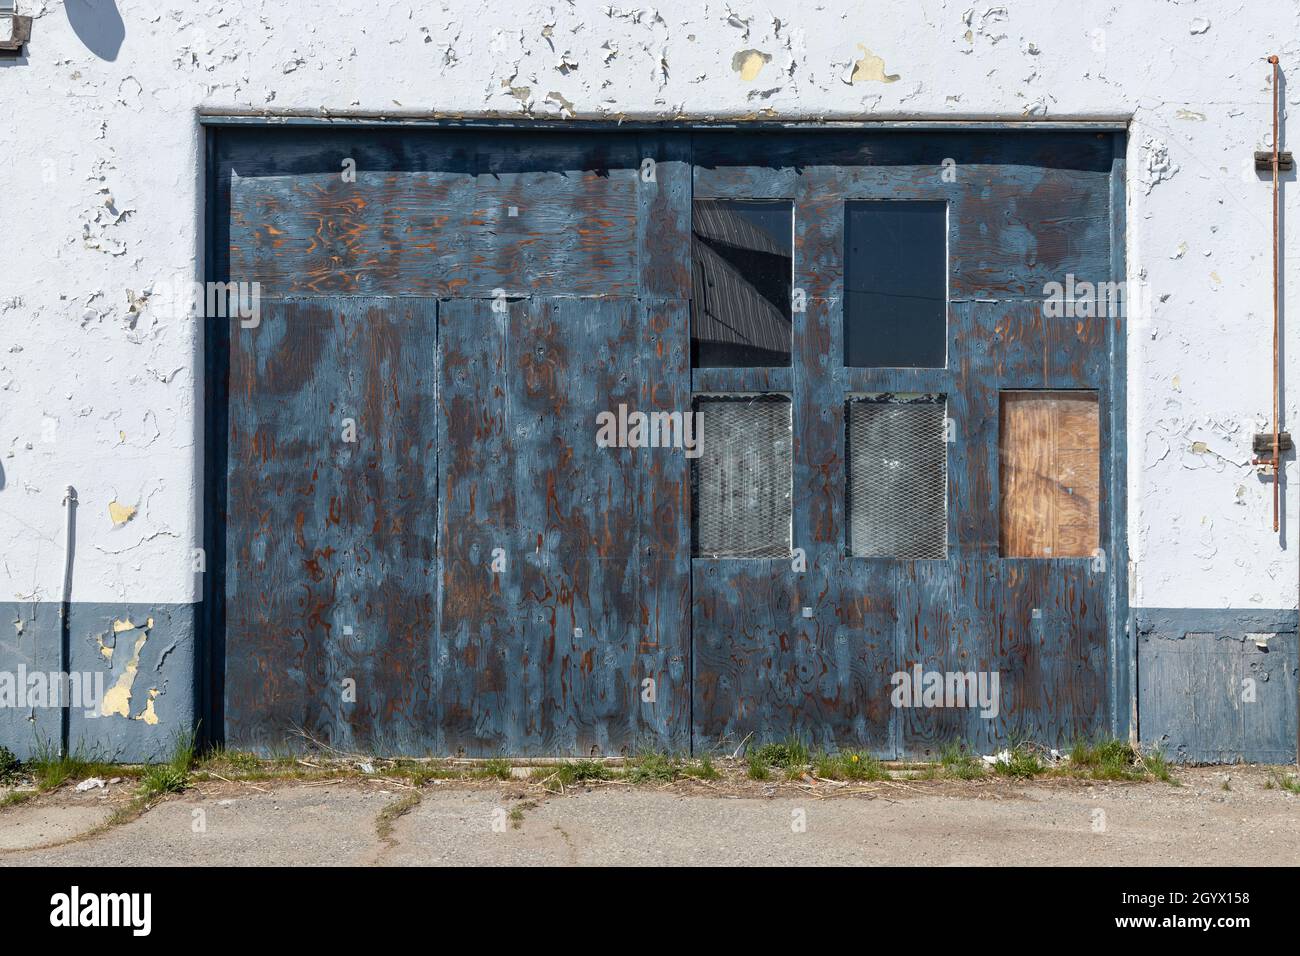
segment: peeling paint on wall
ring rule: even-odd
[[[137,513],[137,508],[134,506],[124,505],[116,501],[111,501],[108,507],[110,518],[114,527],[121,527],[133,519]]]
[[[757,50],[750,49],[739,51],[732,56],[731,68],[740,75],[741,80],[745,82],[751,82],[756,79],[764,66],[772,60],[771,55]]]
[[[858,44],[856,48],[862,52],[863,56],[855,61],[849,83],[872,82],[895,83],[901,78],[899,74],[886,74],[884,58],[874,54],[864,44]]]
[[[112,628],[114,633],[128,639],[134,638],[131,655],[120,671],[115,673],[113,683],[105,693],[100,709],[103,716],[115,715],[129,718],[133,685],[139,669],[140,657],[154,623],[151,617],[144,625],[138,628],[129,621],[115,621]]]

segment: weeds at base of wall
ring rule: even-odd
[[[1264,784],[1264,789],[1281,789],[1292,794],[1300,796],[1300,775],[1296,775],[1275,773]]]

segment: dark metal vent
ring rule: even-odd
[[[946,557],[947,489],[946,403],[942,396],[903,397],[891,395],[873,395],[847,402],[847,456],[848,488],[847,515],[850,553],[856,556],[921,559]]]
[[[697,426],[701,451],[693,466],[693,554],[704,557],[783,557],[791,554],[792,488],[792,413],[788,397],[765,395],[740,397],[697,397],[694,408],[700,416]]]

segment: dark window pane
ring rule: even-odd
[[[790,366],[791,353],[791,311],[793,207],[790,201],[705,200],[693,201],[692,240],[693,269],[692,320],[692,362],[694,367],[739,367]]]
[[[696,427],[701,455],[693,461],[693,520],[694,554],[706,557],[783,557],[791,554],[792,516],[792,422],[790,401],[785,396],[766,395],[745,397],[699,397],[694,404],[701,419]]]
[[[846,211],[846,236],[844,325],[845,367],[944,367],[946,363],[947,321],[947,210],[943,202],[895,201],[849,202]]]
[[[847,411],[847,463],[849,550],[852,555],[906,559],[945,558],[947,533],[946,408],[944,397],[879,395],[850,400]]]

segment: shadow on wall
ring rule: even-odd
[[[96,56],[107,61],[115,60],[125,36],[125,27],[114,0],[66,0],[64,5],[71,27],[83,44]]]

